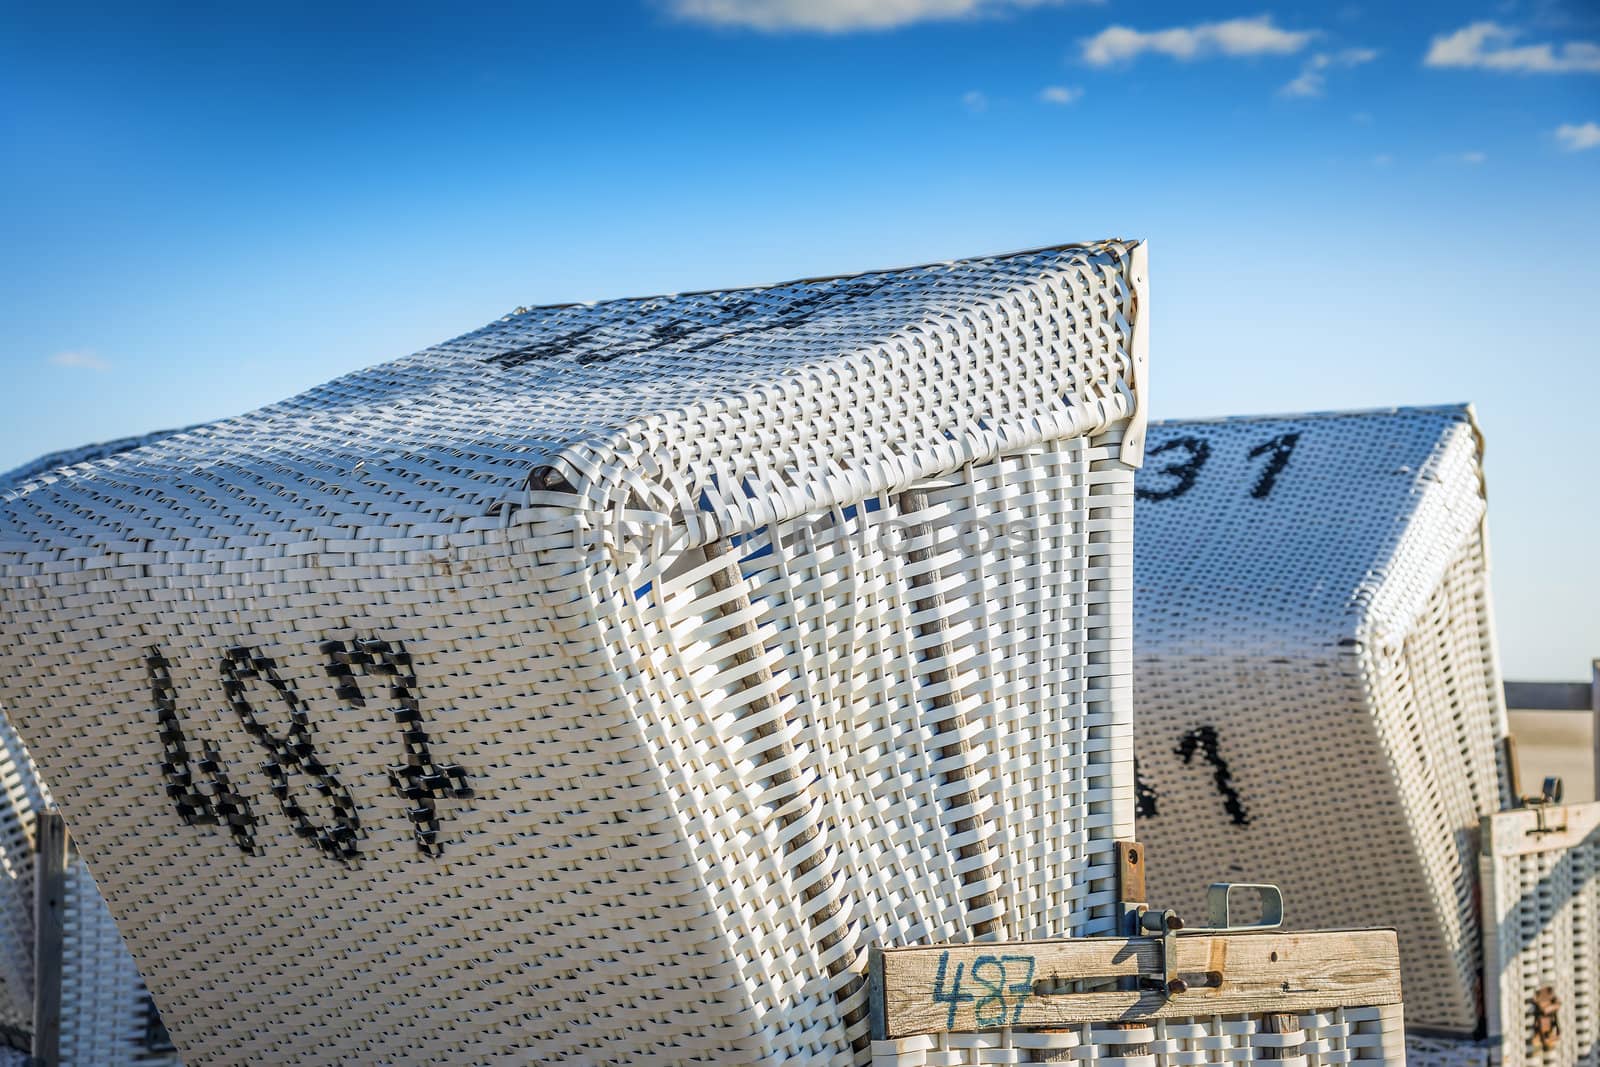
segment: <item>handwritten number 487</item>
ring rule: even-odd
[[[1184,496],[1193,488],[1211,455],[1211,444],[1204,439],[1192,436],[1180,436],[1169,439],[1149,450],[1149,458],[1168,457],[1168,462],[1161,466],[1152,466],[1145,476],[1147,480],[1154,477],[1164,477],[1172,480],[1162,488],[1136,487],[1135,494],[1136,500],[1154,502],[1174,499]],[[1286,432],[1253,446],[1247,453],[1247,460],[1262,462],[1259,472],[1249,490],[1249,497],[1256,499],[1268,499],[1294,452],[1301,436],[1299,432]]]
[[[946,1030],[954,1030],[957,1024],[957,1015],[962,1003],[972,1003],[976,1025],[983,1027],[1014,1025],[1020,1022],[1024,1005],[1033,991],[1034,957],[1018,955],[982,955],[973,961],[971,971],[967,972],[965,962],[957,961],[952,975],[949,968],[951,954],[947,951],[940,956],[932,995],[933,1003],[948,1005]],[[969,984],[967,990],[963,991],[964,974]]]

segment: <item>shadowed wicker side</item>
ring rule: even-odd
[[[520,311],[466,336],[274,406],[26,483],[0,503],[0,693],[46,771],[181,1049],[211,1062],[856,1062],[865,1055],[860,976],[870,942],[1094,933],[1110,924],[1113,840],[1132,834],[1130,703],[1132,469],[1142,453],[1143,246],[1115,241],[774,287]]]
[[[160,1067],[179,1063],[164,1043],[150,1039],[161,1031],[149,994],[83,859],[69,851],[63,913],[61,1063],[67,1067]],[[0,779],[5,789],[0,811],[0,963],[4,969],[5,1023],[13,1032],[30,1031],[33,1023],[34,951],[34,837],[38,814],[50,806],[50,796],[26,750],[5,716],[0,712]]]

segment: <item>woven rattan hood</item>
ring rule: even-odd
[[[402,359],[349,375],[259,411],[154,439],[143,447],[46,472],[1,487],[0,549],[81,548],[163,538],[170,525],[237,533],[240,511],[275,514],[274,528],[306,531],[379,525],[446,532],[512,521],[525,507],[559,503],[601,525],[627,508],[680,528],[691,543],[777,521],[1046,439],[1096,432],[1121,417],[1137,415],[1123,452],[1136,462],[1140,448],[1138,389],[1144,338],[1133,337],[1144,281],[1142,244],[1109,241],[772,286],[518,310],[477,330]]]
[[[1441,406],[1159,422],[1150,424],[1148,465],[1139,480],[1139,517],[1141,616],[1152,621],[1140,631],[1142,654],[1186,654],[1212,648],[1243,659],[1271,655],[1324,657],[1341,643],[1392,644],[1404,639],[1457,550],[1478,533],[1486,515],[1481,466],[1482,439],[1470,405]],[[1184,624],[1156,624],[1156,614]]]

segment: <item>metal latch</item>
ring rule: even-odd
[[[1563,832],[1567,829],[1565,822],[1558,826],[1549,826],[1549,812],[1561,805],[1564,792],[1563,780],[1558,776],[1551,776],[1544,779],[1540,797],[1523,797],[1523,805],[1535,813],[1536,827],[1527,832],[1531,835],[1541,835]],[[1564,807],[1561,814],[1565,814]]]
[[[1281,889],[1275,885],[1251,883],[1212,883],[1207,890],[1207,904],[1210,927],[1205,932],[1224,932],[1257,929],[1275,929],[1282,926],[1284,918],[1284,903]],[[1237,924],[1232,921],[1232,907],[1235,891],[1252,891],[1258,896],[1261,917],[1254,922]]]
[[[1177,937],[1181,934],[1219,934],[1278,929],[1284,922],[1284,901],[1281,889],[1273,884],[1218,882],[1207,887],[1207,907],[1209,926],[1191,929],[1174,910],[1154,911],[1146,902],[1145,856],[1143,846],[1131,841],[1118,841],[1115,847],[1119,934],[1126,937],[1152,935],[1161,938],[1162,969],[1159,976],[1153,973],[1123,979],[1118,988],[1157,988],[1170,997],[1188,991],[1188,983],[1178,972]],[[1260,917],[1253,922],[1238,923],[1233,920],[1236,894],[1254,893],[1259,901]]]
[[[1173,910],[1155,911],[1146,907],[1138,908],[1138,930],[1161,937],[1162,972],[1159,978],[1159,988],[1170,997],[1188,992],[1189,985],[1179,974],[1177,968],[1178,954],[1176,940],[1181,934],[1200,935],[1246,932],[1281,928],[1284,920],[1284,901],[1281,889],[1275,885],[1255,883],[1212,883],[1207,890],[1208,927],[1191,927]],[[1235,895],[1242,892],[1254,893],[1259,901],[1260,917],[1252,922],[1233,922]],[[1153,985],[1154,975],[1140,975],[1144,985]]]

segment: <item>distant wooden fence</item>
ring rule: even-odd
[[[1594,744],[1594,764],[1597,795],[1600,795],[1600,659],[1594,659],[1591,665],[1591,678],[1589,682],[1538,682],[1508,681],[1504,683],[1505,702],[1509,710],[1535,710],[1588,712],[1595,717]]]

